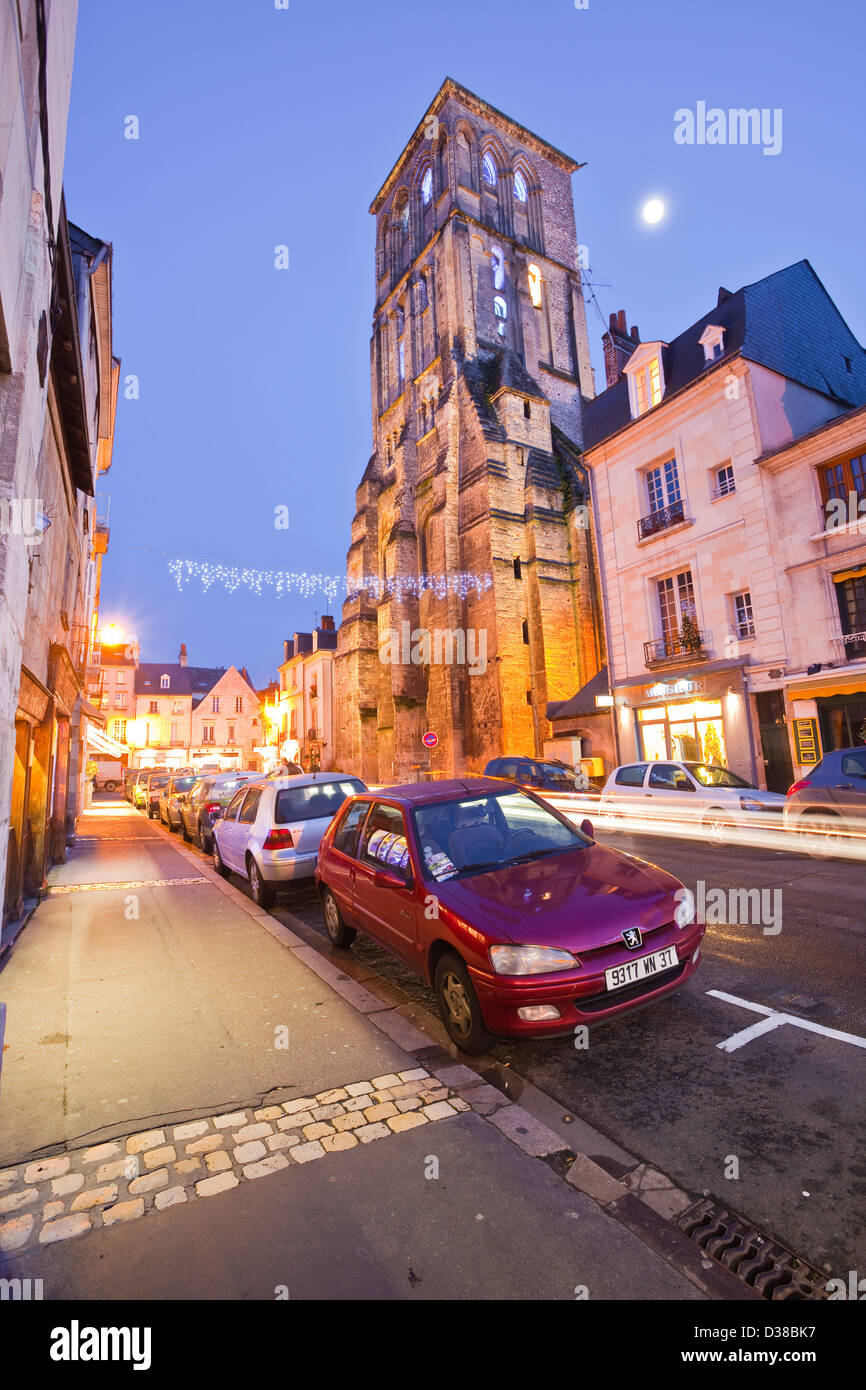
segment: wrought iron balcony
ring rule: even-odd
[[[639,540],[645,539],[661,532],[684,521],[684,505],[682,499],[639,519],[637,525]]]
[[[644,656],[646,668],[651,669],[668,664],[680,664],[684,661],[706,661],[710,655],[706,632],[695,629],[688,640],[683,640],[682,635],[676,634],[644,643]]]
[[[857,632],[844,635],[836,640],[842,649],[843,659],[847,661],[857,660],[866,657],[866,632]]]

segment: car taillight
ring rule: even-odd
[[[293,838],[291,831],[284,829],[271,829],[263,843],[263,848],[270,849],[275,849],[294,848]]]
[[[211,802],[206,804],[205,809],[206,813],[212,815],[219,813],[221,809],[220,803],[216,802]]]
[[[789,797],[794,793],[812,785],[810,779],[806,778],[795,782],[788,790],[787,797]]]

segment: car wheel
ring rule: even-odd
[[[167,823],[169,831],[175,835],[178,831],[180,826],[175,824],[172,820],[170,815],[169,815]]]
[[[345,924],[336,901],[330,890],[325,890],[322,900],[325,924],[330,941],[336,948],[349,948],[356,937],[356,931]]]
[[[844,837],[842,825],[836,816],[804,815],[800,820],[798,827],[801,847],[808,856],[815,859],[825,859],[832,858]]]
[[[707,833],[709,843],[716,848],[722,848],[729,845],[734,835],[734,825],[729,816],[718,808],[714,808],[704,816],[703,825]]]
[[[231,872],[223,862],[215,836],[212,841],[212,855],[213,865],[217,873],[224,878],[229,878]]]
[[[106,781],[103,789],[108,792],[115,792],[117,785],[117,783],[113,781]]]
[[[155,818],[157,813],[154,810],[152,806],[148,805],[147,810],[147,816],[149,820]]]
[[[447,953],[437,962],[434,978],[434,987],[441,1018],[452,1041],[464,1052],[473,1055],[481,1054],[488,1049],[491,1039],[485,1027],[478,1000],[467,969],[460,957],[453,953]]]
[[[248,873],[253,899],[257,906],[267,909],[274,905],[275,893],[273,888],[263,877],[257,863],[251,856],[248,860]]]
[[[200,822],[198,823],[198,842],[203,851],[207,854],[211,854],[214,842],[214,835],[207,835]]]

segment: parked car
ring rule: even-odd
[[[132,803],[134,787],[139,774],[139,770],[126,768],[124,772],[123,783],[124,794],[126,801]]]
[[[781,794],[764,790],[720,765],[698,762],[651,761],[621,765],[613,770],[602,791],[599,809],[600,817],[621,812],[692,824],[704,830],[710,843],[719,847],[729,843],[736,831],[766,818],[767,828],[780,824],[785,798]]]
[[[159,816],[159,800],[162,790],[171,779],[172,775],[167,769],[163,771],[152,771],[145,782],[144,803],[144,809],[149,819]]]
[[[147,806],[147,786],[150,776],[155,772],[165,772],[169,770],[164,766],[143,768],[137,770],[136,777],[133,787],[133,804],[138,809],[145,810]]]
[[[502,777],[523,787],[535,790],[568,793],[588,793],[594,790],[591,780],[582,771],[557,760],[539,759],[522,756],[505,756],[491,760],[486,766],[483,774],[487,777]]]
[[[866,747],[859,746],[828,752],[809,773],[790,787],[784,807],[783,822],[786,830],[800,834],[803,848],[817,857],[833,854],[843,842],[856,836],[866,844]]]
[[[196,782],[196,775],[190,771],[183,774],[174,776],[162,787],[158,802],[158,810],[160,821],[166,825],[170,831],[178,831],[181,827],[181,805],[187,794]]]
[[[212,853],[214,822],[231,801],[239,787],[257,779],[257,774],[250,772],[227,772],[200,776],[190,789],[186,799],[181,805],[181,833],[184,840],[196,842],[208,854]]]
[[[253,897],[258,906],[269,907],[273,903],[276,889],[288,883],[314,876],[320,840],[347,797],[367,789],[360,779],[339,774],[309,773],[278,780],[260,779],[239,790],[214,826],[212,854],[215,870],[227,878],[232,870],[249,879]]]
[[[359,930],[391,951],[432,985],[448,1035],[466,1053],[484,1052],[492,1036],[552,1036],[615,1017],[666,996],[685,984],[697,968],[705,926],[698,921],[682,922],[681,882],[660,868],[596,843],[588,819],[580,828],[537,795],[486,777],[392,787],[353,796],[322,838],[316,875],[329,937],[336,947],[349,947]]]

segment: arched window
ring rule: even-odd
[[[497,183],[497,171],[495,163],[490,153],[488,152],[483,156],[482,172],[485,183],[492,187],[496,187]]]
[[[506,331],[507,309],[507,305],[504,297],[497,294],[494,298],[494,311],[497,321],[497,331],[500,336],[504,336]]]
[[[531,300],[534,307],[541,308],[543,303],[542,290],[542,281],[540,269],[535,263],[528,266],[528,281]]]
[[[428,166],[423,175],[421,182],[421,192],[422,202],[425,207],[431,203],[433,191],[433,182],[432,167]]]
[[[519,170],[514,173],[514,192],[516,200],[522,204],[527,204],[528,192],[526,181],[522,173]]]
[[[502,249],[499,245],[493,245],[490,252],[492,269],[494,284],[494,288],[498,290],[504,288],[505,278],[505,272],[504,257]]]

